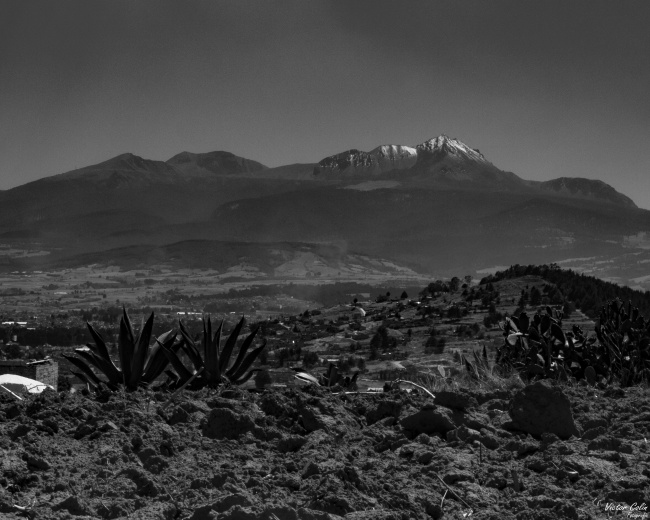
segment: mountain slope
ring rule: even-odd
[[[258,162],[239,157],[229,152],[219,151],[205,153],[198,153],[182,152],[176,155],[167,161],[167,164],[171,166],[176,170],[190,176],[223,175],[247,175],[267,169],[267,167]]]
[[[644,246],[636,237],[650,229],[650,212],[637,209],[631,200],[599,180],[561,178],[541,183],[524,180],[491,164],[481,152],[443,134],[416,146],[382,145],[368,152],[352,150],[326,158],[318,164],[295,164],[271,168],[227,152],[179,153],[166,162],[149,160],[127,153],[104,162],[0,192],[0,244],[51,252],[60,258],[149,244],[156,249],[185,240],[219,240],[261,243],[293,242],[331,244],[376,258],[387,258],[426,272],[451,272],[514,263],[535,263],[610,253],[621,257]],[[178,257],[189,263],[192,255],[184,254]]]
[[[606,202],[630,208],[637,208],[636,204],[628,197],[618,192],[611,186],[602,181],[583,178],[572,178],[563,177],[539,183],[539,187],[545,190],[553,192],[558,195],[564,196],[584,198]]]

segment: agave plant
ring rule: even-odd
[[[258,326],[246,337],[239,348],[238,355],[232,363],[231,358],[245,321],[243,316],[227,339],[220,352],[220,347],[223,325],[222,321],[213,336],[211,319],[207,319],[203,319],[203,336],[199,344],[195,343],[181,321],[178,322],[183,340],[181,348],[191,361],[194,369],[187,368],[175,350],[162,342],[158,342],[176,373],[167,372],[173,380],[173,386],[180,387],[190,382],[190,387],[194,389],[206,387],[216,388],[223,384],[241,385],[247,381],[258,369],[249,370],[252,364],[265,347],[265,343],[249,351],[258,330]],[[199,348],[203,351],[201,355]]]
[[[177,351],[180,346],[176,341],[176,333],[169,331],[158,338],[154,346],[150,348],[154,316],[153,312],[141,328],[139,334],[135,335],[131,322],[125,308],[120,323],[118,347],[120,365],[119,369],[109,355],[106,343],[99,332],[90,323],[86,324],[94,342],[86,345],[88,349],[75,349],[76,356],[64,355],[80,372],[71,371],[74,375],[94,388],[99,387],[103,384],[113,390],[122,385],[126,390],[132,391],[142,386],[148,386],[162,374],[168,364],[168,360],[165,354],[166,350]],[[99,377],[95,370],[102,374],[105,379]]]

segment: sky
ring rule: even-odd
[[[429,0],[425,1],[343,0],[121,1],[44,1],[4,0],[0,5],[0,190],[102,161],[128,151],[148,159],[167,160],[181,151],[200,152],[225,150],[270,166],[316,162],[329,155],[353,148],[367,151],[383,143],[413,145],[445,133],[481,151],[492,164],[526,179],[546,180],[562,176],[601,179],[633,199],[639,206],[650,210],[650,2],[598,0]]]

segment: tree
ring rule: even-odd
[[[530,304],[533,306],[537,306],[541,304],[542,297],[541,293],[537,287],[533,286],[530,291]]]
[[[23,355],[21,347],[17,344],[15,343],[11,343],[5,348],[6,355],[8,359],[18,359],[22,358]]]
[[[400,299],[405,300],[403,299],[408,299],[408,295],[406,291],[403,291],[400,297]]]
[[[449,289],[451,292],[455,292],[459,290],[460,284],[460,280],[458,277],[454,276],[450,281],[449,285]]]

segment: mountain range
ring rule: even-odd
[[[166,161],[149,160],[127,153],[98,164],[52,176],[0,192],[0,250],[22,251],[21,255],[0,254],[0,265],[5,269],[45,268],[51,265],[75,265],[91,260],[119,264],[126,255],[131,265],[135,254],[127,254],[128,248],[156,247],[157,260],[164,264],[166,251],[177,251],[185,243],[190,250],[197,250],[197,241],[212,245],[198,249],[215,252],[214,244],[239,244],[258,255],[270,254],[272,244],[283,244],[283,252],[326,244],[340,251],[340,259],[351,253],[390,262],[421,273],[445,275],[476,272],[498,265],[564,261],[577,257],[614,258],[645,255],[645,242],[634,239],[650,229],[650,212],[637,208],[631,199],[600,180],[565,177],[543,182],[528,180],[494,166],[481,152],[454,138],[441,135],[416,145],[380,145],[368,152],[352,149],[326,157],[317,163],[295,164],[272,168],[225,151],[202,153],[180,152]],[[319,260],[335,269],[337,254]],[[267,244],[252,249],[251,244]]]

